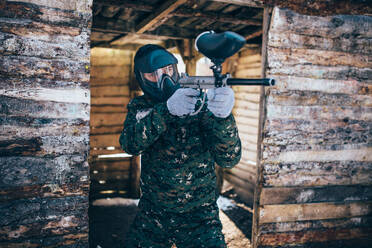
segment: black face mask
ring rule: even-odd
[[[162,102],[165,101],[166,101],[173,95],[176,90],[180,88],[180,85],[176,82],[168,75],[164,74],[159,84],[159,88],[161,89],[162,93],[161,97]]]
[[[145,45],[144,47],[140,48],[135,57],[135,64],[134,68],[136,77],[139,84],[145,95],[146,95],[156,102],[164,102],[179,88],[178,81],[179,76],[177,70],[177,66],[176,66],[178,62],[174,55],[162,48],[158,46],[152,45]],[[152,73],[158,69],[169,65],[173,66],[173,74],[170,76],[166,74],[161,75],[161,78],[156,82],[150,81],[144,77],[144,73]]]

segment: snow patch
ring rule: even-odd
[[[129,206],[133,205],[138,206],[139,200],[140,199],[129,199],[125,198],[117,197],[116,198],[112,198],[98,199],[94,201],[93,201],[92,205],[95,206]]]
[[[233,201],[225,197],[221,196],[219,196],[219,198],[217,200],[217,204],[219,208],[220,209],[224,211],[234,209],[232,208],[236,208],[236,205],[232,202]]]

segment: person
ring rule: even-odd
[[[129,232],[126,247],[171,247],[174,243],[178,248],[189,247],[226,247],[216,202],[217,198],[215,191],[216,184],[215,163],[222,167],[228,168],[232,167],[239,162],[241,155],[241,144],[234,118],[231,113],[234,103],[234,91],[228,87],[222,87],[208,90],[206,102],[199,113],[192,115],[200,105],[200,91],[193,89],[180,87],[177,83],[179,77],[177,69],[177,60],[175,56],[160,46],[148,44],[141,47],[137,52],[134,59],[134,69],[137,80],[145,95],[133,98],[127,106],[128,111],[123,130],[119,140],[123,150],[132,155],[141,155],[141,174],[140,178],[141,196],[139,203],[139,210]]]

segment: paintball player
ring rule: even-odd
[[[121,146],[128,154],[141,155],[141,196],[139,204],[139,210],[128,235],[127,247],[171,247],[175,243],[177,248],[190,247],[226,247],[216,201],[217,196],[215,192],[216,182],[215,163],[222,167],[229,168],[237,164],[241,156],[241,145],[234,118],[231,113],[234,103],[234,94],[232,89],[228,87],[221,87],[208,90],[206,103],[199,113],[192,115],[198,107],[201,93],[197,90],[189,88],[181,88],[177,83],[179,76],[177,69],[177,60],[174,55],[157,45],[145,45],[138,50],[134,59],[134,69],[137,81],[145,94],[131,100],[128,106],[128,112],[120,139]]]

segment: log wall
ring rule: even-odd
[[[0,10],[0,151],[0,247],[88,247],[88,218],[89,168],[88,164],[90,95],[89,86],[89,65],[90,49],[89,42],[91,19],[91,0],[70,1],[68,0],[56,1],[29,0],[16,2],[10,1],[0,1]]]
[[[233,87],[235,94],[235,103],[233,111],[238,128],[242,144],[242,157],[240,163],[233,168],[224,170],[224,178],[233,185],[235,191],[239,196],[243,200],[249,205],[253,205],[253,198],[256,182],[257,166],[256,168],[257,146],[259,115],[260,86],[235,86]],[[261,78],[261,49],[259,45],[246,45],[243,51],[239,53],[239,57],[235,61],[235,73],[234,77],[239,78]]]
[[[372,247],[372,217],[372,93],[372,45],[372,16],[337,16],[321,17],[301,15],[288,10],[275,8],[272,17],[268,42],[268,76],[276,79],[277,85],[268,91],[266,110],[267,114],[264,126],[264,137],[262,145],[262,178],[259,211],[254,214],[258,221],[258,228],[255,243],[259,247]]]
[[[119,143],[119,137],[122,130],[127,110],[126,106],[130,100],[130,82],[134,52],[129,50],[124,50],[104,48],[93,48],[91,52],[91,79],[90,77],[91,89],[90,154],[91,176],[91,199],[111,196],[128,196],[130,188],[131,158],[100,158],[97,156],[102,155],[123,153]]]

